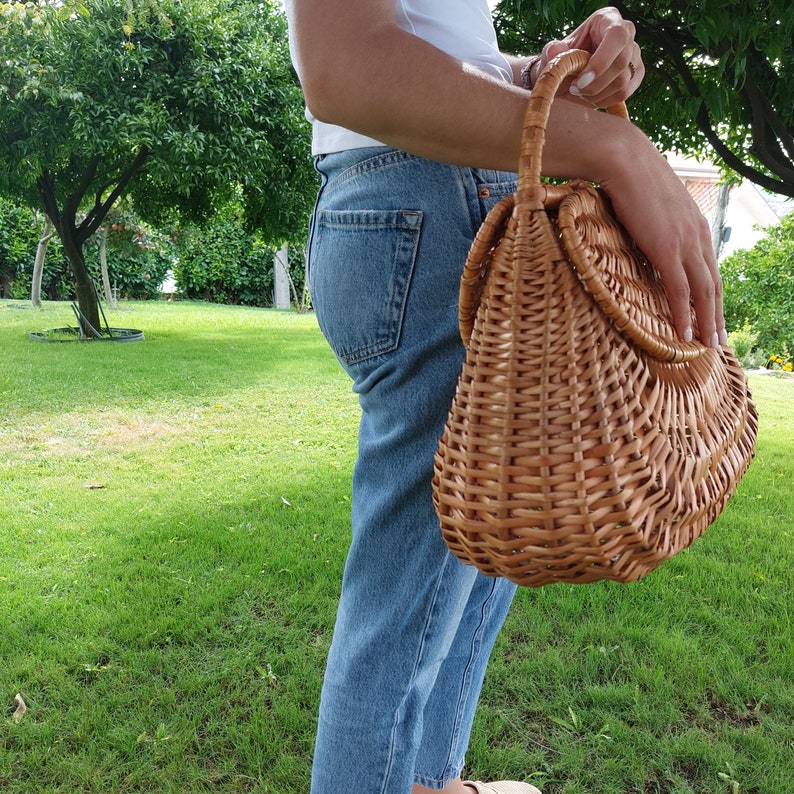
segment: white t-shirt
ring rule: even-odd
[[[491,15],[486,0],[395,0],[397,22],[402,29],[415,35],[461,61],[479,68],[495,77],[510,82],[512,78],[511,68],[498,48]],[[383,144],[368,137],[338,126],[317,121],[307,110],[306,115],[313,127],[312,151],[314,155]]]

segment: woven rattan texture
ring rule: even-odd
[[[455,555],[486,573],[532,587],[557,582],[585,583],[605,579],[626,582],[638,579],[693,542],[720,514],[752,459],[758,420],[741,366],[728,348],[715,349],[677,340],[660,280],[613,216],[608,203],[593,186],[577,181],[562,187],[520,190],[491,211],[473,245],[462,278],[460,318],[467,354],[452,408],[435,460],[434,499],[445,540]]]

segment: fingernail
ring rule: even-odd
[[[728,337],[727,332],[724,328],[719,332],[719,336],[720,344],[725,346],[728,342]]]
[[[689,327],[685,329],[683,336],[684,341],[688,343],[692,341],[693,337],[693,332],[691,327]]]
[[[715,348],[719,346],[719,337],[717,333],[715,332],[712,336],[710,342],[710,347]]]
[[[576,87],[580,90],[586,88],[595,78],[595,74],[591,71],[587,71],[581,75],[575,83]]]

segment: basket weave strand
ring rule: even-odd
[[[491,210],[472,246],[461,280],[460,325],[467,351],[454,402],[435,458],[434,501],[445,540],[455,556],[489,574],[532,587],[559,582],[585,583],[605,579],[626,582],[638,579],[693,542],[720,514],[752,458],[758,419],[742,369],[728,348],[716,349],[677,340],[661,280],[613,216],[607,199],[595,187],[579,181],[555,187],[540,184],[540,159],[549,105],[562,79],[587,64],[586,53],[560,58],[542,75],[530,99],[519,166],[519,190]]]

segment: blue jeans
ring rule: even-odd
[[[457,328],[457,304],[460,274],[472,238],[492,204],[515,189],[514,175],[447,166],[379,146],[318,157],[317,166],[323,180],[311,226],[307,279],[321,329],[350,377],[362,408],[358,455],[353,477],[352,538],[322,694],[311,787],[312,794],[409,794],[413,782],[438,790],[460,775],[489,655],[516,590],[508,581],[484,577],[452,556],[443,542],[431,499],[433,458],[452,400],[464,353]]]

